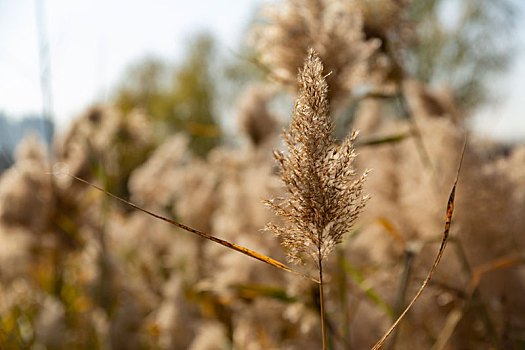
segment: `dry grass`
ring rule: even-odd
[[[370,349],[403,312],[411,296],[420,294],[422,280],[427,288],[387,342],[388,348],[443,349],[519,349],[525,338],[524,268],[525,224],[521,209],[525,206],[524,146],[509,148],[470,135],[457,188],[454,217],[446,252],[442,253],[449,230],[443,231],[443,213],[456,173],[465,132],[465,118],[446,89],[438,90],[412,80],[399,71],[396,49],[386,50],[390,34],[407,44],[393,23],[402,23],[403,2],[383,0],[385,13],[356,1],[352,8],[338,1],[310,1],[303,7],[291,0],[281,6],[290,10],[271,13],[267,27],[257,30],[261,61],[269,70],[270,76],[299,92],[290,127],[284,134],[285,150],[275,152],[280,169],[276,169],[271,149],[276,148],[276,110],[268,107],[274,96],[257,86],[239,102],[242,131],[250,143],[239,147],[218,146],[204,160],[191,153],[185,135],[175,135],[159,144],[149,118],[139,111],[126,114],[107,107],[90,110],[75,121],[68,132],[56,140],[53,165],[34,139],[19,148],[15,166],[0,177],[0,348],[10,349],[272,349],[319,349],[324,342],[327,349]],[[353,127],[360,129],[359,144],[351,131],[336,129],[330,115],[344,109],[348,97],[357,112]],[[123,198],[125,202],[110,200],[98,190],[66,176],[51,177],[47,172],[50,164]],[[351,90],[364,84],[380,92],[354,97]],[[287,256],[314,264],[290,267],[281,263]],[[266,198],[283,198],[270,205],[283,217],[277,218],[262,204]],[[306,277],[322,270],[322,288]],[[259,231],[268,223],[281,239]],[[333,131],[349,135],[341,141],[333,137]],[[310,46],[320,54],[309,53],[306,66],[302,66]],[[130,210],[129,201],[148,213]],[[194,234],[190,235],[160,220],[167,221]],[[299,90],[295,81],[300,66]],[[448,223],[453,209],[449,200]],[[364,181],[365,169],[373,169]],[[300,276],[282,271],[294,269]],[[367,202],[364,193],[373,195]]]

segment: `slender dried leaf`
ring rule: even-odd
[[[308,279],[316,283],[320,282],[312,277],[293,269],[282,263],[269,257],[256,252],[249,249],[229,242],[179,223],[172,220],[149,211],[138,206],[107,191],[102,188],[83,179],[70,174],[65,174],[68,176],[87,185],[92,187],[121,202],[135,209],[143,212],[151,216],[171,224],[182,229],[219,244],[253,258],[285,271],[290,272]]]
[[[390,328],[371,350],[380,349],[386,340],[398,326],[401,321],[420,296],[430,281],[435,272],[444,253],[449,234],[454,206],[455,193],[460,171],[466,147],[466,140],[465,138],[460,160],[454,182],[447,204],[446,219],[445,225],[440,248],[432,267],[426,278],[423,282],[420,288],[412,300],[402,313]]]
[[[377,222],[386,230],[388,234],[392,236],[396,242],[400,245],[400,247],[404,249],[406,245],[406,243],[404,239],[395,228],[391,223],[390,221],[383,217],[378,217]]]

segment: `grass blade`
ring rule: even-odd
[[[401,141],[409,137],[413,136],[413,132],[407,132],[399,134],[382,137],[368,139],[361,141],[357,143],[357,146],[368,146],[381,145],[387,143],[396,143]]]
[[[371,286],[367,284],[365,278],[358,269],[357,269],[352,265],[343,257],[340,261],[341,266],[345,272],[349,275],[363,292],[372,302],[386,313],[393,319],[395,317],[395,313],[393,309],[384,299],[379,296]]]
[[[282,263],[269,257],[246,248],[208,234],[195,229],[149,211],[138,206],[107,191],[102,188],[74,175],[66,174],[68,176],[87,185],[92,187],[121,202],[135,209],[143,212],[153,217],[171,224],[186,231],[190,232],[201,237],[219,244],[253,258],[285,271],[293,273],[319,284],[319,281],[312,277],[293,269]]]
[[[426,278],[423,282],[420,288],[412,300],[402,313],[390,328],[376,344],[372,350],[380,349],[386,340],[398,326],[401,321],[420,296],[430,281],[435,272],[444,253],[449,234],[449,233],[454,206],[455,193],[460,171],[466,147],[466,139],[465,139],[454,183],[447,203],[446,220],[440,248],[431,269]]]

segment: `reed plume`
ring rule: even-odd
[[[282,131],[287,152],[275,151],[274,155],[280,166],[280,175],[288,193],[288,197],[266,202],[278,216],[284,217],[284,226],[269,224],[265,228],[280,237],[291,261],[303,261],[308,256],[318,266],[320,274],[320,290],[321,316],[323,332],[323,348],[325,348],[324,310],[322,274],[322,262],[342,239],[352,226],[368,200],[368,196],[363,194],[362,187],[367,175],[367,171],[358,177],[353,167],[354,160],[357,156],[353,144],[357,136],[357,130],[338,145],[333,135],[334,124],[330,115],[327,95],[328,89],[320,58],[314,50],[310,49],[303,69],[298,73],[299,97],[295,104],[292,120],[288,131]]]
[[[262,13],[263,23],[255,26],[251,38],[259,54],[260,61],[269,71],[271,78],[282,84],[295,90],[297,70],[302,66],[305,52],[311,47],[319,54],[327,70],[334,73],[326,78],[330,86],[327,96],[333,108],[337,108],[352,92],[355,88],[365,85],[369,88],[378,89],[387,88],[387,78],[392,68],[392,63],[389,57],[382,52],[383,39],[368,30],[370,17],[380,17],[377,13],[369,15],[372,10],[366,1],[324,0],[286,0],[264,7]],[[388,16],[390,23],[400,23],[391,16]],[[381,9],[390,8],[386,2],[380,5]]]

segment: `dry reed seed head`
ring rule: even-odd
[[[403,84],[404,93],[407,97],[408,103],[415,116],[419,117],[434,118],[443,118],[448,119],[455,123],[461,122],[466,117],[459,109],[455,100],[453,91],[448,86],[442,86],[436,89],[431,89],[423,84],[424,83],[414,80],[406,80]]]
[[[191,350],[216,349],[231,348],[231,343],[228,337],[228,333],[226,328],[224,324],[218,321],[206,321],[199,324],[197,332],[195,337],[190,345],[188,349]]]
[[[16,162],[28,161],[32,161],[40,164],[44,166],[48,163],[48,159],[46,151],[46,145],[41,141],[37,135],[31,133],[26,135],[15,151],[15,158]]]
[[[48,167],[45,146],[35,136],[29,136],[23,140],[16,150],[16,163],[0,177],[0,221],[7,224],[26,227],[36,234],[41,234],[48,229],[50,219],[54,212],[54,196],[49,174],[46,174]]]
[[[42,308],[35,321],[35,342],[46,348],[59,348],[63,343],[63,336],[67,329],[65,315],[66,311],[63,303],[58,298],[48,295],[47,294],[42,302]]]
[[[132,160],[154,144],[152,129],[147,117],[138,109],[125,114],[111,107],[93,107],[75,121],[66,133],[57,139],[55,150],[57,160],[67,165],[72,175],[88,178],[91,174],[90,168],[93,161],[100,162],[108,175],[115,177],[122,175],[121,173],[127,171],[126,166],[122,160],[124,158]]]
[[[36,239],[41,238],[35,236],[31,231],[24,227],[18,225],[14,226],[3,224],[0,219],[0,240],[3,244],[0,244],[0,284],[2,284],[2,303],[0,303],[0,315],[5,313],[10,307],[9,294],[9,290],[15,286],[18,281],[22,281],[20,277],[27,273],[31,260],[31,249]]]
[[[263,16],[268,23],[254,28],[253,41],[260,54],[260,61],[270,69],[273,77],[278,81],[295,89],[297,87],[295,79],[297,70],[302,66],[304,54],[310,47],[314,48],[322,59],[328,70],[335,73],[327,78],[331,88],[327,95],[329,100],[336,103],[346,97],[355,88],[364,84],[369,85],[375,89],[382,89],[390,69],[390,62],[387,56],[380,52],[381,40],[373,35],[370,40],[365,31],[363,12],[364,7],[360,1],[324,0],[290,0],[266,7]]]
[[[280,176],[287,192],[287,197],[276,201],[267,201],[267,205],[273,209],[277,215],[284,219],[284,226],[268,224],[266,228],[281,238],[283,246],[287,249],[290,261],[303,261],[307,255],[317,262],[325,258],[342,239],[343,235],[348,232],[366,203],[368,196],[363,194],[362,187],[368,172],[358,177],[353,167],[353,162],[357,155],[353,145],[358,133],[355,131],[341,143],[337,145],[333,137],[334,125],[329,113],[329,106],[327,96],[328,87],[320,58],[314,50],[310,49],[304,67],[299,74],[299,97],[295,105],[289,130],[283,132],[287,153],[275,151],[275,157],[281,168]]]
[[[409,44],[414,38],[414,24],[405,18],[408,10],[409,12],[412,0],[361,0],[356,2],[364,19],[364,30],[367,36],[381,39],[382,41],[389,40],[389,43],[396,46]]]
[[[145,162],[133,170],[128,181],[128,187],[133,201],[142,205],[158,207],[165,207],[171,204],[176,196],[181,190],[181,177],[187,172],[186,168],[193,160],[191,153],[188,148],[189,138],[183,134],[176,134],[167,140],[155,150]]]
[[[239,127],[249,138],[252,144],[256,146],[260,146],[275,133],[277,121],[268,109],[268,103],[270,102],[271,92],[266,86],[259,84],[254,84],[244,91],[239,100],[238,107],[238,121]]]

